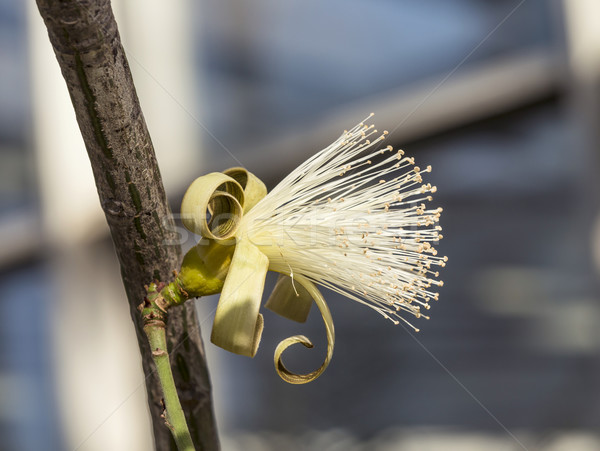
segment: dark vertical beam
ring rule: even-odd
[[[100,201],[107,219],[120,263],[123,281],[141,350],[144,373],[149,376],[146,383],[157,450],[174,449],[174,444],[162,418],[161,395],[150,352],[142,330],[137,307],[145,296],[144,285],[155,279],[170,282],[173,270],[180,268],[181,247],[167,244],[170,231],[174,229],[152,143],[142,113],[109,0],[36,0],[68,89],[93,170]],[[189,426],[198,449],[216,451],[219,447],[212,405],[209,377],[199,328],[192,303],[171,310],[168,331],[173,371]],[[70,218],[64,218],[66,228]]]

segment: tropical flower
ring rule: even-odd
[[[318,377],[329,363],[333,349],[333,324],[326,304],[316,285],[328,288],[366,305],[397,324],[401,321],[417,330],[405,316],[428,317],[422,312],[429,309],[431,299],[438,300],[437,286],[442,286],[437,269],[446,265],[447,258],[438,256],[434,246],[442,237],[439,222],[442,209],[427,207],[437,187],[423,183],[422,174],[431,171],[431,166],[420,170],[412,157],[405,157],[403,151],[380,146],[388,132],[380,134],[365,120],[341,135],[336,141],[301,164],[264,197],[249,193],[248,185],[260,186],[252,175],[238,168],[229,171],[230,176],[240,182],[237,186],[215,180],[211,200],[204,194],[206,207],[185,225],[214,242],[236,244],[225,281],[213,328],[213,341],[234,352],[254,356],[262,329],[262,317],[258,312],[267,268],[282,275],[267,304],[274,311],[295,320],[304,321],[314,299],[326,323],[329,343],[328,355],[322,367],[309,375],[297,375],[288,371],[281,361],[281,353],[293,342],[313,346],[305,336],[291,337],[280,344],[275,354],[275,364],[280,375],[290,383],[303,383]],[[182,206],[182,213],[190,212],[198,203],[191,187]],[[240,192],[253,200],[249,204]]]

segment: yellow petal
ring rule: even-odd
[[[257,351],[263,327],[262,317],[259,312],[265,279],[269,264],[268,259],[257,247],[247,240],[238,240],[235,249],[216,312],[211,337],[211,341],[216,345],[234,353],[253,357]]]
[[[243,214],[244,192],[239,183],[232,178],[222,173],[210,173],[195,180],[189,187],[184,196],[181,207],[182,221],[185,227],[192,232],[211,239],[228,239],[234,235]]]
[[[306,321],[313,302],[312,296],[308,292],[300,283],[294,283],[291,277],[284,274],[280,274],[276,284],[270,296],[265,305],[265,307],[278,314],[288,319],[302,323]]]
[[[333,353],[335,338],[335,333],[332,318],[328,307],[322,295],[315,285],[303,276],[298,275],[294,279],[301,284],[313,298],[318,307],[326,327],[327,341],[327,353],[324,361],[318,369],[308,374],[297,374],[288,370],[283,363],[281,357],[284,351],[293,344],[299,343],[310,349],[314,346],[307,337],[300,335],[290,337],[280,342],[275,351],[274,360],[276,370],[280,377],[285,381],[292,384],[303,384],[313,381],[321,375],[330,363]]]
[[[252,173],[241,167],[235,167],[223,171],[223,173],[234,179],[240,184],[244,191],[244,204],[243,202],[244,213],[247,213],[253,207],[263,198],[267,195],[267,188],[261,180]]]
[[[189,250],[184,257],[178,277],[183,287],[190,297],[198,297],[210,295],[221,292],[235,249],[235,240],[221,241],[216,241],[202,238],[198,244]]]

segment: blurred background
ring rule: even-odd
[[[286,360],[294,370],[309,371],[320,365],[326,337],[317,311],[300,326],[265,311],[266,328],[258,355],[252,360],[217,349],[208,341],[216,299],[196,300],[214,387],[215,406],[224,450],[359,451],[600,450],[600,293],[597,280],[600,261],[599,183],[600,107],[600,3],[596,0],[329,0],[188,1],[124,0],[112,2],[174,212],[188,183],[203,173],[242,164],[272,187],[290,170],[372,112],[378,129],[390,131],[389,144],[405,149],[422,166],[434,166],[428,181],[438,186],[435,202],[444,208],[441,253],[451,258],[442,275],[445,284],[427,322],[418,322],[419,335],[387,322],[366,307],[326,292],[338,335],[333,361],[321,379],[301,387],[283,383],[273,370],[272,353],[279,340],[301,332],[316,342],[316,350],[292,350]],[[114,253],[95,191],[91,170],[62,78],[33,1],[0,0],[0,450],[152,450],[140,361]],[[184,234],[186,248],[194,238]]]

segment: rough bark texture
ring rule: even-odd
[[[36,0],[45,23],[72,101],[92,166],[101,204],[106,216],[121,266],[122,275],[141,351],[144,371],[148,377],[146,383],[157,450],[175,449],[174,442],[162,418],[161,395],[148,345],[142,330],[139,313],[136,309],[145,295],[144,285],[155,279],[170,281],[173,270],[179,268],[181,253],[179,246],[167,245],[168,231],[173,230],[171,217],[150,137],[142,114],[109,0],[82,0],[76,1]],[[192,302],[181,307],[172,309],[167,330],[174,376],[192,435],[198,450],[215,450],[219,448],[213,412],[209,379],[202,342]]]

